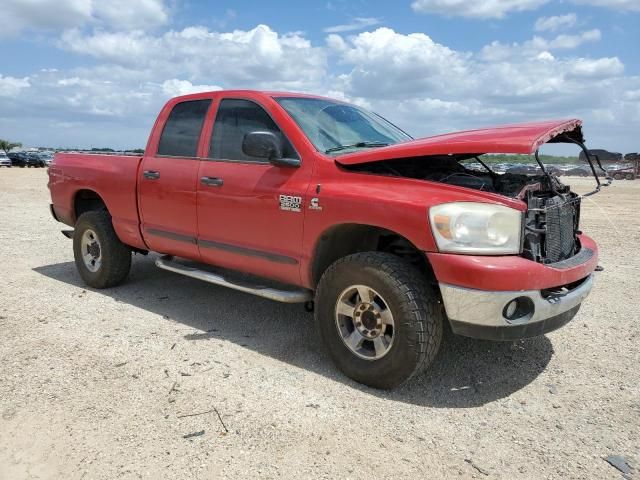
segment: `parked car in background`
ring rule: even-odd
[[[39,153],[35,152],[28,152],[26,155],[27,164],[25,165],[28,167],[38,168],[45,167],[46,165],[44,161],[41,157]]]
[[[45,165],[45,166],[49,166],[52,162],[53,158],[53,152],[41,152],[40,155],[40,157],[43,161]]]
[[[7,156],[5,152],[1,151],[0,154],[0,167],[6,167],[10,168],[12,165],[12,163],[8,156]]]
[[[507,169],[505,173],[513,174],[536,175],[542,173],[539,167],[528,165],[517,165]]]
[[[8,155],[9,159],[11,160],[12,166],[17,167],[23,168],[28,165],[27,164],[27,157],[25,152],[10,152]]]
[[[589,165],[580,165],[568,169],[564,171],[564,175],[570,176],[574,176],[587,177],[593,176],[593,172]],[[595,172],[598,177],[605,177],[605,172],[601,171],[600,169],[596,167]]]
[[[631,165],[618,165],[608,168],[607,171],[608,175],[616,180],[620,180],[624,179],[629,180],[633,180],[637,177],[637,173],[635,168]]]

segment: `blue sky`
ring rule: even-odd
[[[434,0],[289,2],[154,0],[3,0],[3,20],[0,36],[0,137],[20,141],[26,145],[142,147],[159,107],[171,96],[201,90],[225,88],[250,88],[307,91],[349,100],[376,111],[419,137],[466,128],[546,118],[582,117],[590,146],[625,152],[640,151],[640,0]]]

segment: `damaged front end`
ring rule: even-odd
[[[599,192],[602,186],[609,186],[612,181],[603,167],[597,155],[591,155],[585,145],[579,124],[574,130],[560,134],[550,139],[548,143],[573,143],[579,146],[584,153],[596,182],[596,189],[580,196],[573,192],[556,177],[548,172],[539,157],[539,148],[534,152],[535,159],[544,174],[536,188],[524,188],[521,192],[523,200],[527,203],[523,236],[523,256],[536,262],[565,268],[584,261],[590,250],[581,248],[579,237],[580,232],[579,227],[581,198],[589,196]],[[593,160],[605,175],[607,183],[602,185]]]
[[[482,153],[461,152],[458,143],[454,153],[417,156],[366,162],[350,162],[342,167],[352,171],[417,179],[488,192],[522,200],[527,206],[524,220],[521,255],[530,260],[550,266],[569,267],[572,261],[585,261],[581,257],[589,252],[582,252],[579,236],[580,206],[582,197],[592,195],[611,183],[611,179],[607,177],[608,184],[601,184],[596,168],[606,173],[597,156],[591,155],[585,146],[579,121],[575,121],[566,128],[554,130],[529,139],[531,151],[540,168],[541,174],[534,173],[538,170],[532,167],[533,174],[495,173],[482,159]],[[579,196],[549,171],[539,159],[538,150],[543,143],[570,143],[578,145],[585,154],[596,182],[596,188],[588,193]],[[478,168],[468,168],[471,161]],[[503,150],[498,153],[510,153]]]
[[[581,198],[567,186],[559,182],[556,177],[551,176],[540,181],[540,188],[526,191],[523,199],[527,204],[524,226],[522,255],[526,258],[540,263],[551,264],[571,258],[580,250],[578,236],[579,232],[580,204]]]

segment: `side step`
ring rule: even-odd
[[[282,290],[259,285],[253,285],[247,282],[231,281],[226,279],[221,274],[215,273],[184,265],[173,261],[171,256],[163,256],[155,261],[156,266],[162,269],[217,285],[226,287],[284,303],[301,303],[308,302],[313,300],[313,295],[310,290],[302,289]]]

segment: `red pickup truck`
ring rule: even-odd
[[[485,339],[510,340],[544,334],[571,321],[590,290],[598,259],[597,244],[579,230],[580,197],[542,167],[542,175],[495,174],[481,159],[487,153],[534,154],[546,142],[574,143],[585,150],[580,120],[543,121],[415,139],[380,116],[350,104],[321,97],[289,93],[246,91],[219,91],[172,98],[159,113],[143,156],[58,153],[49,170],[52,217],[75,228],[63,233],[72,238],[75,262],[81,276],[90,287],[105,288],[121,283],[128,275],[132,253],[158,252],[157,267],[283,302],[304,302],[313,307],[320,336],[335,364],[348,376],[372,387],[393,388],[430,364],[439,350],[445,321],[456,334]]]

